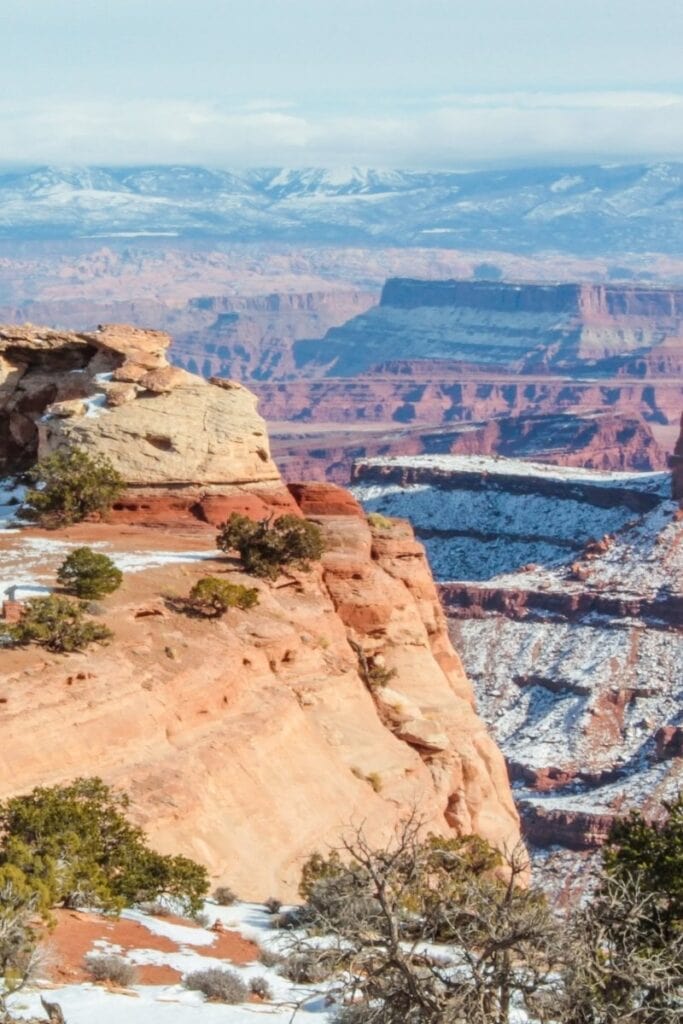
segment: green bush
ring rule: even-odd
[[[275,579],[285,565],[308,570],[310,561],[319,559],[323,551],[322,532],[316,524],[292,515],[284,515],[274,521],[267,519],[257,522],[237,513],[233,513],[227,522],[220,526],[216,545],[224,552],[236,550],[246,571],[253,575]]]
[[[105,456],[99,455],[92,456],[82,449],[60,450],[41,460],[28,474],[30,480],[38,486],[27,491],[22,516],[37,521],[44,527],[55,528],[81,521],[91,515],[101,515],[109,510],[124,490],[124,480]]]
[[[92,643],[105,643],[113,636],[112,631],[102,624],[86,618],[84,608],[78,603],[67,598],[52,595],[45,597],[32,598],[25,603],[21,619],[16,623],[2,628],[2,635],[11,645],[20,646],[35,644],[57,653],[66,653],[83,650]]]
[[[649,822],[636,810],[613,826],[603,853],[605,873],[610,878],[626,883],[636,879],[644,892],[656,897],[657,924],[665,924],[667,933],[683,932],[683,792],[671,802],[664,802],[666,817],[660,822]]]
[[[192,587],[187,604],[190,610],[206,617],[221,617],[231,608],[235,607],[244,610],[250,609],[258,604],[259,597],[257,588],[250,588],[213,577],[206,577],[201,579]]]
[[[149,848],[143,830],[126,820],[129,801],[125,795],[115,793],[98,778],[81,778],[66,786],[38,787],[28,794],[11,798],[0,805],[0,878],[11,871],[32,891],[40,895],[42,907],[58,904],[67,907],[96,906],[106,910],[118,910],[127,905],[167,897],[175,900],[189,913],[197,912],[209,887],[205,868],[184,857],[163,855]]]
[[[94,551],[88,547],[79,547],[71,551],[58,570],[57,579],[67,592],[75,594],[78,598],[95,600],[113,592],[120,587],[123,577],[122,573],[108,556]]]
[[[391,519],[386,517],[380,513],[375,512],[368,514],[367,521],[371,528],[379,530],[390,530],[395,526],[395,522]]]

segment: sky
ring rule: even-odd
[[[426,169],[683,159],[683,0],[415,0],[0,0],[3,70],[0,91],[0,161],[6,164],[117,164],[178,163],[241,168],[249,166],[364,166]]]

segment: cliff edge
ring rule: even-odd
[[[124,585],[98,611],[115,633],[111,645],[64,657],[35,648],[0,649],[0,797],[94,773],[131,793],[133,813],[159,849],[194,856],[245,897],[292,896],[302,862],[312,851],[337,842],[345,829],[362,825],[375,841],[387,840],[403,817],[416,807],[428,828],[439,834],[475,832],[501,847],[514,844],[520,834],[503,758],[474,709],[471,687],[450,642],[425,554],[405,522],[369,523],[350,494],[329,485],[297,485],[287,492],[269,455],[267,436],[251,395],[238,385],[205,383],[165,364],[166,336],[116,327],[85,335],[1,327],[0,453],[7,471],[65,443],[108,454],[131,486],[130,494],[110,522],[79,524],[55,534],[28,527],[0,531],[0,587],[53,587],[56,568],[72,546],[88,544],[108,553],[124,571]],[[285,507],[318,522],[325,536],[325,556],[309,573],[294,571],[270,583],[247,577],[235,559],[217,554],[209,520],[237,507],[254,515]],[[176,608],[196,580],[210,574],[259,588],[259,606],[212,622],[191,618]],[[383,668],[387,686],[373,686],[371,668]]]

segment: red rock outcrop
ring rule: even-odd
[[[271,435],[271,449],[285,479],[325,479],[346,485],[352,477],[354,461],[377,456],[432,454],[452,454],[517,456],[560,465],[613,470],[629,469],[648,470],[666,468],[666,455],[641,416],[606,411],[601,413],[538,414],[496,418],[487,421],[435,427],[379,424],[373,428],[322,424],[317,432],[314,425],[277,424]]]
[[[212,558],[213,531],[196,528],[187,540],[173,533],[89,523],[60,533],[60,542],[100,544],[115,557],[159,558],[162,566],[126,575],[122,589],[105,600],[106,618],[116,636],[110,647],[64,657],[33,649],[3,652],[0,676],[0,796],[95,773],[131,793],[133,813],[161,850],[193,855],[245,897],[293,896],[301,862],[313,850],[337,842],[345,830],[363,823],[374,841],[387,840],[401,817],[417,806],[428,828],[440,834],[475,832],[500,845],[514,843],[519,828],[503,759],[474,710],[471,688],[450,642],[424,552],[407,525],[397,522],[373,531],[348,500],[343,514],[318,515],[327,546],[321,566],[267,583],[243,576],[232,559]],[[259,587],[259,606],[247,612],[233,610],[224,620],[203,622],[169,610],[161,595],[186,592],[197,577],[227,571],[230,579]],[[39,530],[0,533],[1,564],[26,566],[26,553]],[[373,690],[364,677],[362,665],[380,659],[394,674],[388,686]],[[64,549],[41,547],[40,579],[49,582]],[[191,544],[207,557],[173,567],[168,549],[182,553]],[[304,507],[321,492],[298,490]],[[338,513],[343,497],[332,494]]]

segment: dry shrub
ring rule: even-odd
[[[98,982],[108,982],[120,987],[128,987],[136,981],[136,971],[134,966],[116,954],[99,954],[97,955],[88,955],[85,959],[85,966],[93,981]]]
[[[217,967],[193,971],[185,977],[183,983],[187,989],[202,992],[208,1000],[232,1004],[244,1002],[248,999],[249,992],[246,985],[240,976],[232,970]]]
[[[281,963],[282,959],[283,959],[281,954],[273,950],[267,948],[261,947],[258,958],[259,962],[264,966],[270,968],[274,967]]]
[[[228,886],[219,886],[214,890],[213,898],[218,905],[223,906],[231,906],[236,902],[237,897],[233,890]]]
[[[267,979],[262,976],[255,976],[250,980],[249,987],[251,993],[264,1000],[272,1000],[272,989]]]
[[[327,979],[331,972],[330,967],[326,964],[324,952],[319,949],[313,950],[302,949],[284,958],[279,967],[279,973],[291,981],[298,984],[317,984]]]

